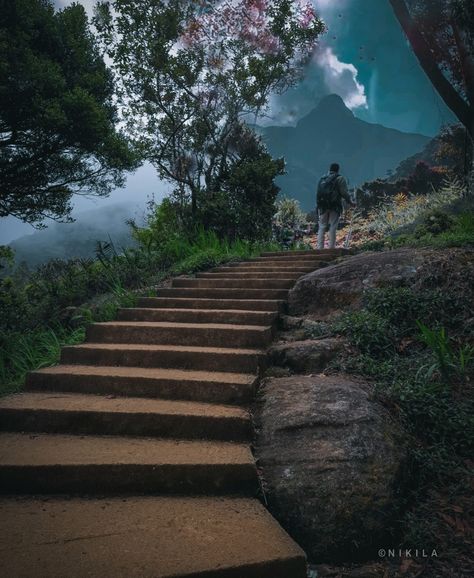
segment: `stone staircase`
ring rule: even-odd
[[[234,578],[306,578],[306,557],[255,497],[260,493],[257,472],[251,450],[252,426],[247,406],[254,396],[259,371],[289,290],[299,276],[322,266],[339,255],[341,251],[302,251],[289,253],[268,253],[249,261],[220,267],[192,278],[175,278],[171,288],[159,290],[156,297],[140,299],[137,308],[120,310],[117,321],[90,325],[85,344],[63,348],[60,365],[29,373],[25,392],[0,399],[0,549],[2,553],[2,575],[11,578],[176,578],[188,576]]]

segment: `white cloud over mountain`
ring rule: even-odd
[[[317,52],[315,56],[315,61],[322,71],[325,85],[329,92],[339,94],[343,99],[347,107],[351,109],[364,108],[368,108],[367,98],[364,85],[358,81],[358,70],[353,64],[342,62],[334,53],[331,48],[326,48]]]

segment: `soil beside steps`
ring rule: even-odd
[[[60,365],[28,374],[26,392],[0,399],[0,505],[2,571],[10,578],[176,578],[183,577],[306,578],[306,556],[257,500],[259,489],[257,472],[251,451],[252,427],[247,407],[253,397],[264,353],[272,339],[277,316],[283,308],[289,289],[300,275],[326,265],[341,252],[302,252],[266,254],[246,262],[224,266],[189,279],[175,279],[171,288],[160,289],[156,297],[141,299],[137,308],[120,310],[117,321],[91,325],[84,345],[63,348]]]

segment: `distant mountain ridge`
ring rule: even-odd
[[[419,152],[426,146],[430,138],[423,135],[406,133],[379,125],[369,123],[357,118],[345,105],[341,97],[334,94],[322,99],[317,107],[299,121],[295,127],[281,126],[255,127],[263,137],[271,154],[275,157],[284,157],[287,164],[286,168],[287,174],[279,178],[278,183],[282,190],[282,194],[298,199],[304,211],[314,209],[316,185],[321,175],[326,173],[331,162],[340,162],[341,172],[348,178],[350,187],[355,187],[372,179],[386,177],[388,171],[395,169],[401,162]]]

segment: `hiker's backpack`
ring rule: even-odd
[[[322,177],[319,182],[317,192],[317,206],[318,210],[326,211],[329,210],[338,210],[340,206],[340,198],[339,189],[337,183],[338,173],[333,173]]]

